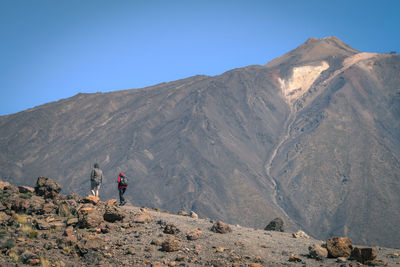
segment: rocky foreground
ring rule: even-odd
[[[292,233],[280,232],[284,227],[278,220],[269,224],[267,229],[276,231],[258,230],[237,226],[200,218],[193,212],[187,213],[183,211],[176,215],[154,209],[134,207],[130,205],[119,207],[114,199],[104,202],[93,196],[82,197],[76,194],[62,195],[60,186],[50,178],[39,177],[35,188],[24,186],[15,186],[0,180],[0,266],[27,266],[31,265],[48,266],[254,266],[360,266],[364,265],[379,266],[400,266],[400,250],[379,247],[369,248],[353,246],[351,240],[344,237],[332,238],[325,242],[310,238],[304,232]]]

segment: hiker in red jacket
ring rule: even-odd
[[[126,204],[126,202],[123,196],[125,192],[128,185],[128,180],[126,176],[123,172],[121,172],[118,177],[118,181],[117,179],[118,185],[119,195],[120,201],[119,205],[122,206]]]

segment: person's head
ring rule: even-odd
[[[119,175],[120,177],[121,175],[121,177],[125,175],[122,171]]]
[[[97,163],[95,163],[94,166],[94,168],[99,168],[99,164]]]

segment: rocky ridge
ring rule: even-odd
[[[181,211],[179,216],[158,210],[129,205],[118,207],[115,199],[104,202],[93,196],[82,197],[75,194],[66,195],[60,194],[61,188],[56,182],[49,178],[39,177],[34,188],[26,186],[15,186],[0,180],[0,266],[182,266],[359,266],[363,264],[375,266],[400,265],[399,250],[378,247],[372,248],[354,247],[350,239],[342,237],[330,239],[326,242],[313,239],[301,231],[293,234],[276,231],[259,230],[226,224],[220,221],[216,222],[206,218],[198,218],[198,214]],[[277,225],[277,220],[269,225]]]

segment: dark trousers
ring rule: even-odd
[[[124,203],[125,201],[124,197],[123,196],[126,190],[126,188],[121,188],[120,187],[119,192],[120,203]]]

